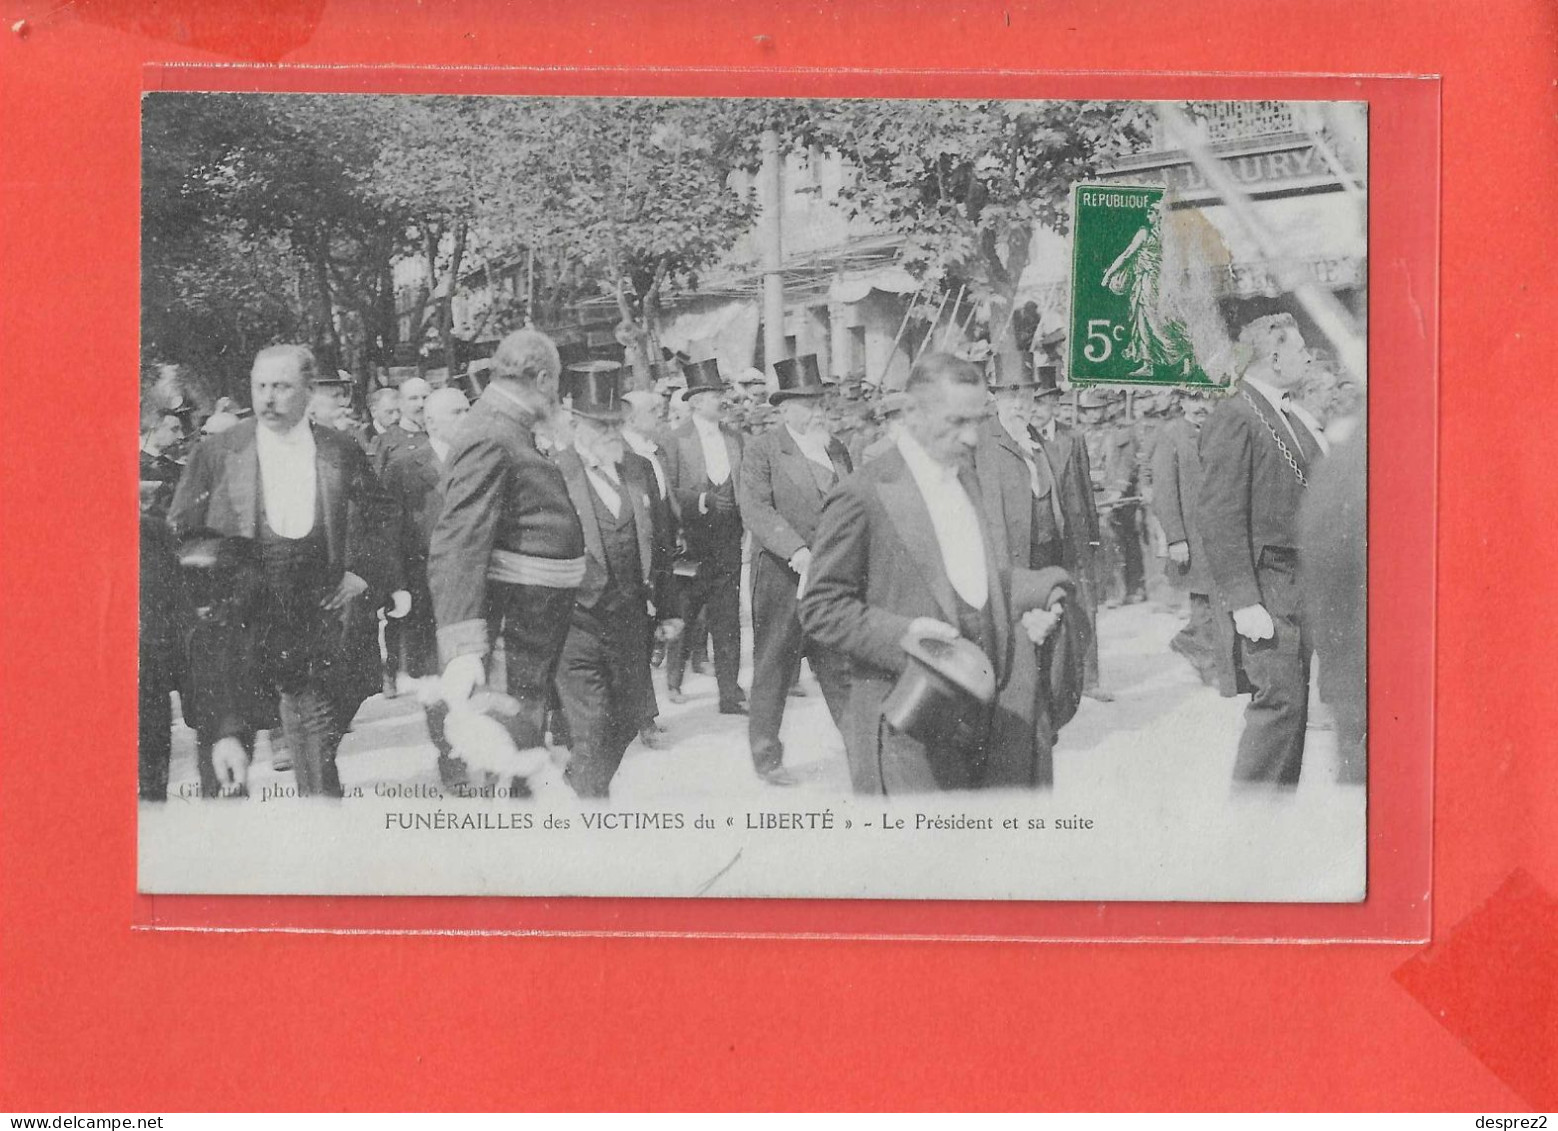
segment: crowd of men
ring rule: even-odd
[[[1098,608],[1146,600],[1149,579],[1184,595],[1189,620],[1171,644],[1209,686],[1250,697],[1234,770],[1237,781],[1292,786],[1303,764],[1313,650],[1321,650],[1320,691],[1336,717],[1344,781],[1364,779],[1362,397],[1308,351],[1293,317],[1275,314],[1241,329],[1242,376],[1227,392],[1062,392],[1053,365],[983,365],[943,352],[919,357],[903,389],[886,394],[823,381],[810,355],[727,380],[714,360],[656,365],[653,388],[626,389],[631,372],[608,360],[563,367],[554,343],[534,329],[512,333],[464,388],[412,378],[370,394],[366,422],[353,418],[349,383],[322,378],[308,348],[288,344],[261,350],[251,369],[252,408],[220,402],[199,427],[178,411],[151,411],[142,427],[141,797],[167,796],[173,690],[194,733],[202,796],[243,794],[259,733],[269,733],[274,761],[290,760],[299,794],[342,795],[335,752],[365,699],[418,689],[443,786],[526,793],[524,780],[497,783],[446,736],[445,720],[496,689],[502,724],[517,750],[566,750],[565,781],[580,798],[604,798],[629,745],[665,743],[651,668],[663,665],[668,699],[682,703],[685,670],[712,660],[719,713],[746,717],[753,774],[775,788],[796,784],[779,732],[804,659],[844,740],[853,789],[864,794],[1051,786],[1055,740],[1084,695],[1108,701],[1098,657]],[[750,587],[751,692],[740,687],[742,577]]]

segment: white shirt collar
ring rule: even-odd
[[[945,483],[958,480],[959,468],[955,465],[948,465],[940,463],[930,456],[911,434],[908,429],[901,429],[896,439],[896,444],[916,479]]]
[[[630,428],[622,427],[621,433],[625,441],[637,454],[647,457],[658,450],[658,446],[646,436]]]
[[[429,444],[440,462],[447,462],[448,456],[452,446],[446,441],[442,441],[429,435]]]
[[[1010,438],[1025,450],[1032,447],[1032,439],[1028,432],[1028,426],[1024,423],[1020,424],[1016,430],[1010,426],[1005,419],[998,415],[997,420]]]
[[[261,423],[256,432],[261,439],[276,444],[299,447],[311,444],[313,438],[309,420],[305,417],[287,431],[280,434]]]
[[[402,430],[407,432],[413,434],[423,431],[421,426],[403,419],[398,422]]]
[[[1243,384],[1257,391],[1275,407],[1281,410],[1289,407],[1291,402],[1287,392],[1277,389],[1262,381],[1247,375],[1241,379]]]
[[[615,465],[609,465],[581,447],[576,439],[573,445],[574,450],[587,471],[604,475],[614,483],[619,481],[620,477]]]

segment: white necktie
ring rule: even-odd
[[[622,500],[620,494],[614,485],[615,476],[610,475],[602,464],[586,462],[585,467],[586,474],[595,490],[614,518],[620,517]]]
[[[719,486],[730,478],[730,464],[723,434],[716,428],[709,431],[699,425],[696,429],[699,436],[705,459],[707,477],[712,485]]]

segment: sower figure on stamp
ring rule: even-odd
[[[427,446],[403,446],[389,455],[383,478],[384,489],[394,506],[398,536],[396,545],[405,586],[410,595],[410,607],[400,624],[398,656],[390,655],[391,666],[413,678],[435,676],[441,672],[431,591],[428,580],[428,554],[433,528],[442,508],[441,480],[451,454],[454,437],[470,406],[464,394],[456,388],[444,388],[430,394],[423,412]],[[449,787],[465,780],[464,768],[452,757],[450,744],[445,739],[443,722],[448,708],[443,702],[431,702],[424,707],[429,736],[437,749],[440,780]]]
[[[681,616],[688,626],[695,624],[700,611],[707,611],[721,714],[744,714],[748,712],[738,678],[741,652],[739,597],[743,531],[738,505],[742,450],[740,434],[723,424],[725,385],[713,359],[689,366],[688,384],[680,396],[692,407],[689,419],[675,430],[665,447],[666,464],[690,557],[698,563],[696,574],[684,584]],[[681,690],[689,643],[685,633],[668,645],[667,680],[671,701],[685,701]]]
[[[816,428],[825,390],[814,355],[775,363],[778,388],[768,399],[779,408],[781,422],[749,443],[744,454],[740,499],[742,521],[755,539],[751,575],[754,657],[749,726],[750,752],[757,775],[772,785],[791,785],[799,781],[783,765],[783,748],[779,735],[785,704],[804,656],[816,676],[835,724],[841,728],[849,691],[847,660],[803,635],[797,611],[798,592],[806,584],[812,560],[812,548],[826,495],[854,468],[843,444]]]
[[[555,456],[582,527],[585,552],[585,574],[576,596],[555,682],[572,741],[566,777],[577,795],[604,799],[626,749],[641,729],[645,702],[653,703],[650,669],[651,643],[656,630],[674,638],[682,628],[667,607],[669,563],[655,528],[653,470],[645,460],[627,451],[621,435],[620,366],[598,366],[570,373],[569,400],[574,425],[572,445]]]
[[[169,523],[180,540],[211,534],[248,543],[250,563],[237,581],[243,592],[219,653],[206,654],[194,676],[211,684],[208,698],[220,706],[204,717],[210,728],[196,738],[203,794],[241,791],[247,779],[256,713],[242,704],[253,695],[280,694],[281,722],[292,750],[298,793],[341,796],[336,749],[360,703],[378,687],[378,664],[372,609],[393,592],[396,605],[407,601],[384,541],[389,535],[388,510],[361,447],[348,435],[310,424],[305,413],[318,374],[312,353],[301,345],[281,345],[260,351],[250,376],[255,417],[205,441],[195,451],[170,508]]]
[[[1070,584],[1064,570],[1010,570],[1004,533],[991,527],[982,512],[971,459],[985,415],[985,384],[976,366],[939,352],[922,358],[910,374],[904,426],[894,448],[844,480],[827,498],[813,550],[811,579],[800,603],[800,621],[809,638],[843,653],[851,663],[852,682],[844,735],[853,786],[858,793],[892,794],[986,787],[1047,787],[1052,782],[1052,743],[1040,649],[1060,621],[1059,597]],[[989,673],[990,697],[942,740],[924,741],[889,725],[883,711],[896,682],[909,668],[911,646],[923,653],[959,639],[975,644]]]
[[[485,662],[496,639],[503,639],[508,693],[519,708],[505,723],[520,751],[542,746],[550,689],[568,629],[575,593],[585,574],[583,531],[559,469],[536,448],[535,426],[556,413],[560,362],[555,344],[539,331],[520,330],[503,339],[494,355],[489,385],[469,411],[451,447],[443,484],[444,502],[431,537],[427,567],[443,671],[443,695],[451,709],[465,702],[487,676]]]
[[[1219,685],[1225,695],[1250,692],[1234,772],[1236,781],[1296,786],[1300,774],[1307,722],[1310,641],[1299,596],[1298,513],[1310,472],[1322,455],[1318,441],[1286,405],[1288,393],[1304,379],[1309,358],[1296,320],[1287,313],[1260,317],[1241,329],[1238,346],[1246,361],[1237,392],[1220,402],[1202,428],[1198,447],[1203,468],[1199,513],[1211,577],[1215,624],[1219,640]]]

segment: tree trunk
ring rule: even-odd
[[[452,301],[458,283],[467,235],[467,224],[463,219],[457,222],[449,272],[449,282],[439,307],[439,332],[447,379],[453,379],[455,365]]]
[[[335,306],[328,264],[329,244],[328,235],[317,231],[309,242],[306,253],[313,271],[317,294],[316,347],[321,355],[318,359],[322,368],[334,369],[338,364],[341,351],[341,346],[335,323]]]

